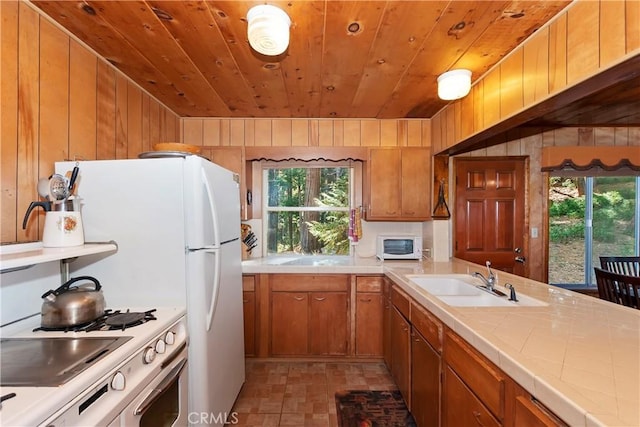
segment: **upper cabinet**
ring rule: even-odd
[[[247,187],[251,185],[251,168],[246,168],[244,152],[242,147],[224,147],[202,146],[202,155],[217,164],[238,174],[240,179],[240,196],[241,220],[251,219],[251,210],[249,205],[251,204],[251,190]]]
[[[396,221],[422,221],[430,219],[431,197],[431,154],[429,148],[411,147],[403,148],[371,148],[369,152],[369,158],[366,166],[364,196],[365,220]]]

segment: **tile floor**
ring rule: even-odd
[[[336,409],[334,394],[340,390],[388,390],[397,388],[386,367],[383,362],[357,363],[350,362],[258,361],[248,359],[246,366],[246,381],[232,410],[237,413],[238,426],[247,426],[337,427]]]

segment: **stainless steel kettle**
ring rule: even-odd
[[[72,278],[55,290],[50,290],[42,295],[43,301],[41,313],[41,326],[45,328],[61,328],[70,327],[87,323],[92,321],[103,315],[105,311],[105,301],[99,281],[93,277],[89,276],[80,276],[75,278]],[[72,284],[86,280],[93,283],[93,290],[83,285],[77,286],[71,286]]]

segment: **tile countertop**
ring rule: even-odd
[[[410,282],[406,276],[418,274],[471,274],[477,270],[485,274],[486,267],[455,259],[448,262],[408,261],[381,262],[371,259],[351,259],[350,264],[332,265],[275,265],[265,258],[243,262],[243,273],[319,273],[385,274],[416,300],[437,316],[449,327],[465,339],[512,378],[571,426],[599,426],[640,427],[640,311],[616,305],[588,296],[495,270],[500,286],[507,282],[513,284],[518,293],[546,302],[549,306],[527,307],[451,307]]]

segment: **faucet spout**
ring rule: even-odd
[[[479,272],[474,272],[472,276],[480,278],[484,283],[486,288],[490,291],[494,291],[494,288],[497,280],[495,275],[491,269],[491,263],[490,261],[486,261],[487,271],[488,269],[488,275],[486,278]]]

